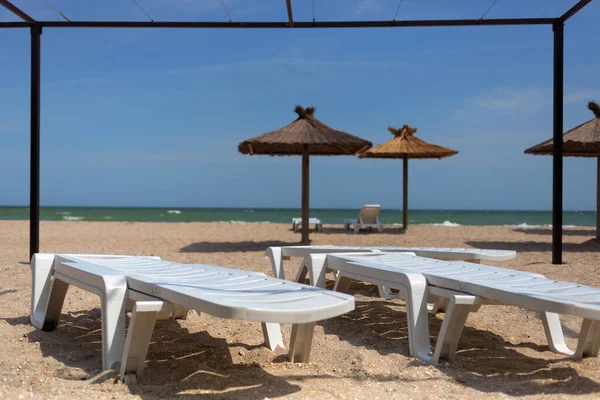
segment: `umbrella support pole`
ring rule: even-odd
[[[553,190],[552,213],[552,264],[558,265],[562,264],[563,224],[563,117],[564,55],[564,22],[559,19],[553,24],[554,42],[553,67],[553,145]]]
[[[39,253],[40,202],[40,97],[41,61],[40,48],[42,28],[38,23],[31,26],[31,85],[30,108],[30,215],[30,260],[34,253]]]
[[[305,144],[303,148],[302,159],[302,211],[301,215],[302,219],[302,226],[301,233],[302,231],[302,236],[301,240],[302,244],[310,244],[309,235],[309,169],[309,159],[310,155],[309,150],[309,146]]]
[[[403,158],[403,227],[405,231],[408,226],[408,155],[404,155]]]

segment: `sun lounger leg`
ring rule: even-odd
[[[301,283],[303,283],[305,280],[308,273],[308,265],[303,261],[301,264],[296,276],[295,281]]]
[[[52,266],[55,258],[54,254],[47,254],[35,253],[31,259],[30,264],[32,276],[31,316],[30,321],[34,327],[41,329],[44,324],[45,316],[52,283]]]
[[[171,314],[173,319],[178,320],[186,320],[188,315],[188,309],[178,306],[176,306],[175,311]]]
[[[378,292],[380,297],[386,299],[390,299],[395,297],[390,289],[384,286],[379,285],[378,288]]]
[[[326,254],[311,254],[305,258],[302,263],[299,271],[297,277],[297,282],[301,282],[298,279],[304,278],[305,271],[308,271],[310,283],[310,285],[319,287],[324,288],[326,285],[326,267],[325,269]]]
[[[120,361],[123,354],[123,350],[125,342],[125,312],[127,289],[127,285],[119,281],[112,282],[105,279],[105,283],[104,293],[101,297],[102,307],[102,340],[103,362],[103,369],[110,369],[115,362]]]
[[[292,331],[290,343],[290,348],[288,356],[291,362],[309,362],[315,325],[315,321],[310,323],[296,324],[292,325]]]
[[[271,261],[272,267],[273,276],[280,279],[285,279],[283,265],[283,260],[281,248],[277,247],[269,247],[266,251],[266,256]]]
[[[542,312],[540,316],[541,317],[549,347],[551,351],[558,353],[569,355],[573,355],[576,353],[568,348],[565,341],[562,327],[560,321],[559,315],[555,313]]]
[[[426,279],[420,274],[408,273],[403,275],[407,281],[402,288],[405,293],[405,298],[408,324],[409,350],[410,355],[426,361],[431,361],[431,352],[429,338],[429,330],[427,308],[427,284]]]
[[[451,362],[456,352],[458,342],[469,314],[472,306],[475,301],[476,297],[468,295],[455,295],[450,299],[448,308],[445,315],[438,337],[434,353],[433,360],[437,363],[441,358]]]
[[[137,302],[133,309],[128,329],[126,341],[121,361],[120,377],[127,383],[138,383],[143,375],[144,371],[146,356],[151,339],[158,313],[163,305],[163,301],[149,301],[145,302]]]
[[[54,279],[51,285],[47,306],[43,320],[41,329],[48,332],[56,329],[59,323],[61,313],[65,298],[69,285],[68,283],[57,279]]]
[[[583,321],[577,348],[575,355],[576,358],[591,357],[597,357],[600,349],[600,321],[587,319],[584,319]]]
[[[273,352],[278,346],[284,349],[285,347],[282,337],[280,323],[266,323],[262,322],[262,328],[265,344]]]
[[[130,312],[132,311],[135,304],[135,301],[130,299],[127,299],[126,302],[126,312]]]
[[[433,304],[432,308],[428,310],[429,313],[434,315],[438,313],[441,313],[446,312],[449,303],[449,299],[439,296],[430,296],[430,300],[429,301],[433,303]]]
[[[348,293],[349,288],[352,280],[351,278],[345,277],[341,272],[337,274],[336,281],[335,285],[333,290],[339,292],[344,293]]]

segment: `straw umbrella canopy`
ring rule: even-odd
[[[238,145],[238,149],[242,154],[280,156],[302,155],[302,243],[309,243],[308,225],[309,215],[309,155],[333,156],[340,155],[354,155],[371,147],[372,143],[366,140],[332,128],[315,118],[315,107],[304,108],[297,105],[294,110],[298,115],[297,119],[288,125],[276,130],[242,142]]]
[[[394,138],[383,144],[376,146],[369,150],[360,154],[359,158],[374,158],[403,159],[403,224],[405,230],[408,226],[408,159],[424,159],[435,158],[439,159],[458,154],[458,151],[429,143],[414,136],[418,128],[412,128],[408,125],[404,125],[399,129],[388,127],[389,132],[393,134]]]
[[[600,238],[600,106],[594,102],[588,102],[588,108],[594,113],[594,118],[570,130],[563,134],[563,155],[574,157],[593,157],[597,158],[597,226],[596,238]],[[554,141],[551,139],[525,150],[525,154],[542,155],[553,155]]]

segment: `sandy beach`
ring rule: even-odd
[[[338,398],[342,399],[543,397],[562,398],[577,396],[597,398],[600,391],[600,359],[573,360],[549,351],[541,324],[534,313],[512,307],[484,307],[469,317],[454,363],[433,366],[408,357],[404,303],[380,299],[374,286],[358,283],[352,284],[351,291],[356,297],[356,311],[317,324],[310,364],[293,364],[286,361],[285,350],[270,351],[262,345],[262,335],[259,323],[225,320],[194,313],[185,321],[158,321],[149,350],[146,375],[142,384],[133,386],[116,383],[116,371],[101,371],[100,314],[98,298],[76,288],[69,289],[60,326],[53,332],[36,331],[29,323],[31,280],[28,262],[28,221],[0,221],[0,397],[8,399],[31,398],[184,398],[202,395],[204,399],[258,399],[271,398],[314,399]],[[41,252],[92,253],[151,255],[186,263],[203,263],[272,273],[263,251],[269,246],[297,243],[300,237],[283,224],[71,222],[41,222]],[[553,278],[600,286],[600,245],[592,240],[594,233],[592,228],[565,228],[564,266],[551,266],[551,228],[411,226],[407,234],[390,228],[381,234],[346,234],[340,226],[326,225],[323,232],[310,235],[314,244],[367,245],[406,245],[511,249],[518,250],[518,259],[496,265],[541,273]],[[563,322],[569,345],[575,346],[580,322],[577,318],[565,318]],[[434,341],[441,324],[442,315],[430,317],[431,334]],[[289,340],[290,326],[283,326],[285,341]]]

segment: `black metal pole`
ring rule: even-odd
[[[406,231],[408,224],[408,156],[406,153],[403,157],[403,226]]]
[[[323,28],[377,28],[400,27],[431,27],[454,26],[496,26],[519,25],[549,25],[554,22],[554,18],[508,18],[504,19],[461,19],[439,20],[408,20],[352,21],[296,21],[292,24],[288,22],[267,22],[263,21],[233,22],[187,21],[41,21],[42,27],[63,28],[206,28],[213,29],[217,28],[232,29],[273,29],[296,28],[306,29]]]
[[[553,185],[552,236],[553,240],[552,245],[552,264],[562,264],[563,198],[563,87],[564,74],[563,72],[564,60],[564,23],[559,18],[553,23],[554,41],[554,63],[553,101]]]
[[[40,189],[40,88],[40,77],[41,73],[40,54],[40,42],[42,30],[41,26],[36,23],[31,26],[31,76],[30,121],[30,258],[39,251]]]
[[[310,244],[309,233],[309,203],[310,199],[309,192],[309,159],[310,155],[309,151],[309,147],[307,144],[303,144],[302,165],[302,205],[301,216],[302,220],[301,239],[302,244]]]

